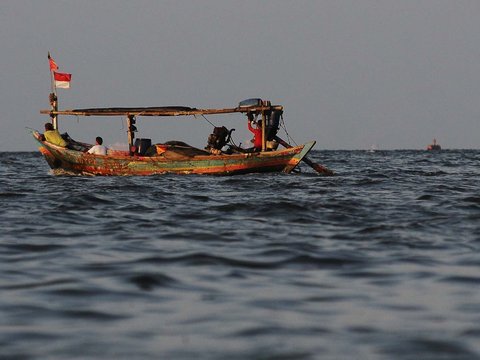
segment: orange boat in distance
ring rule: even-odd
[[[436,138],[434,138],[433,141],[433,143],[428,145],[427,148],[427,150],[432,151],[437,151],[441,150],[441,146],[438,144],[437,143]]]

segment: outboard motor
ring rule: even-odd
[[[279,129],[280,123],[280,119],[283,114],[283,110],[275,110],[271,112],[270,116],[267,116],[266,121],[266,127],[265,132],[267,141],[272,141],[275,137]]]
[[[221,126],[223,127],[214,127],[213,133],[209,135],[205,149],[209,150],[212,149],[221,150],[229,141],[230,143],[231,134],[235,129],[228,130],[225,126]]]

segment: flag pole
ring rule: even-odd
[[[56,92],[56,87],[54,77],[54,70],[51,65],[51,61],[52,61],[50,54],[50,52],[48,52],[49,65],[50,69],[51,81],[51,92],[49,96],[50,105],[52,111],[58,111],[58,100]],[[56,114],[52,114],[51,116],[54,129],[58,129],[58,123],[57,119],[58,115]]]

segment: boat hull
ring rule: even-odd
[[[89,175],[106,175],[117,176],[140,175],[144,176],[169,173],[178,174],[200,174],[227,175],[260,172],[291,172],[307,154],[315,144],[314,141],[288,149],[256,153],[221,155],[178,156],[174,159],[163,156],[165,155],[151,156],[109,155],[105,156],[88,154],[82,152],[59,147],[36,138],[40,145],[39,149],[52,169],[60,169],[70,173]]]

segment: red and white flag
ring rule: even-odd
[[[58,88],[63,88],[67,89],[70,88],[71,76],[73,75],[66,73],[62,73],[54,72],[55,87]]]
[[[58,70],[58,66],[54,60],[50,55],[50,53],[48,53],[48,56],[50,68],[51,71],[55,71]]]

